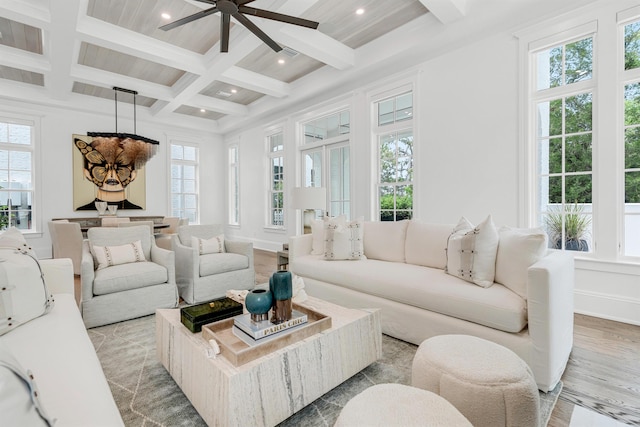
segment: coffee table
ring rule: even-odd
[[[332,326],[328,329],[276,351],[237,367],[221,356],[210,358],[207,351],[210,347],[200,333],[192,333],[180,323],[180,309],[157,309],[156,314],[156,338],[158,358],[208,425],[239,426],[272,426],[284,420],[380,358],[381,354],[381,331],[379,310],[348,309],[311,296],[302,305],[331,317]]]

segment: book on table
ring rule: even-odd
[[[273,335],[278,334],[307,323],[308,319],[308,315],[297,310],[293,310],[291,319],[283,323],[275,324],[268,320],[257,322],[253,321],[250,314],[245,314],[234,317],[234,334],[242,333],[251,339],[258,341]]]

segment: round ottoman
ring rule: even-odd
[[[408,427],[413,426],[438,427],[473,427],[471,423],[454,407],[442,397],[428,391],[401,384],[379,384],[368,388],[350,400],[344,407],[333,427],[362,426],[372,427],[377,426],[383,427],[396,426]]]
[[[502,346],[480,338],[464,335],[440,335],[425,340],[419,347],[413,361],[412,372],[412,385],[438,394],[454,405],[475,427],[522,426],[538,427],[539,423],[539,394],[532,372],[526,363],[512,351]]]

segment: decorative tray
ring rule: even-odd
[[[257,341],[256,345],[250,346],[235,335],[232,331],[234,319],[230,318],[202,326],[202,336],[207,342],[212,339],[216,340],[221,351],[221,355],[231,362],[235,366],[239,366],[261,357],[327,329],[331,327],[331,318],[328,316],[297,304],[293,303],[292,308],[308,315],[307,323],[290,331],[283,331],[268,341],[261,343]]]

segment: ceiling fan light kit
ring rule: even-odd
[[[317,22],[279,13],[251,7],[244,5],[255,0],[198,0],[196,1],[213,5],[213,7],[162,26],[159,28],[165,31],[178,27],[204,17],[220,12],[221,16],[220,37],[220,52],[228,52],[229,44],[230,20],[232,16],[241,24],[259,38],[272,49],[276,52],[282,51],[282,47],[252,22],[244,15],[249,15],[313,29],[317,29],[319,23]]]

